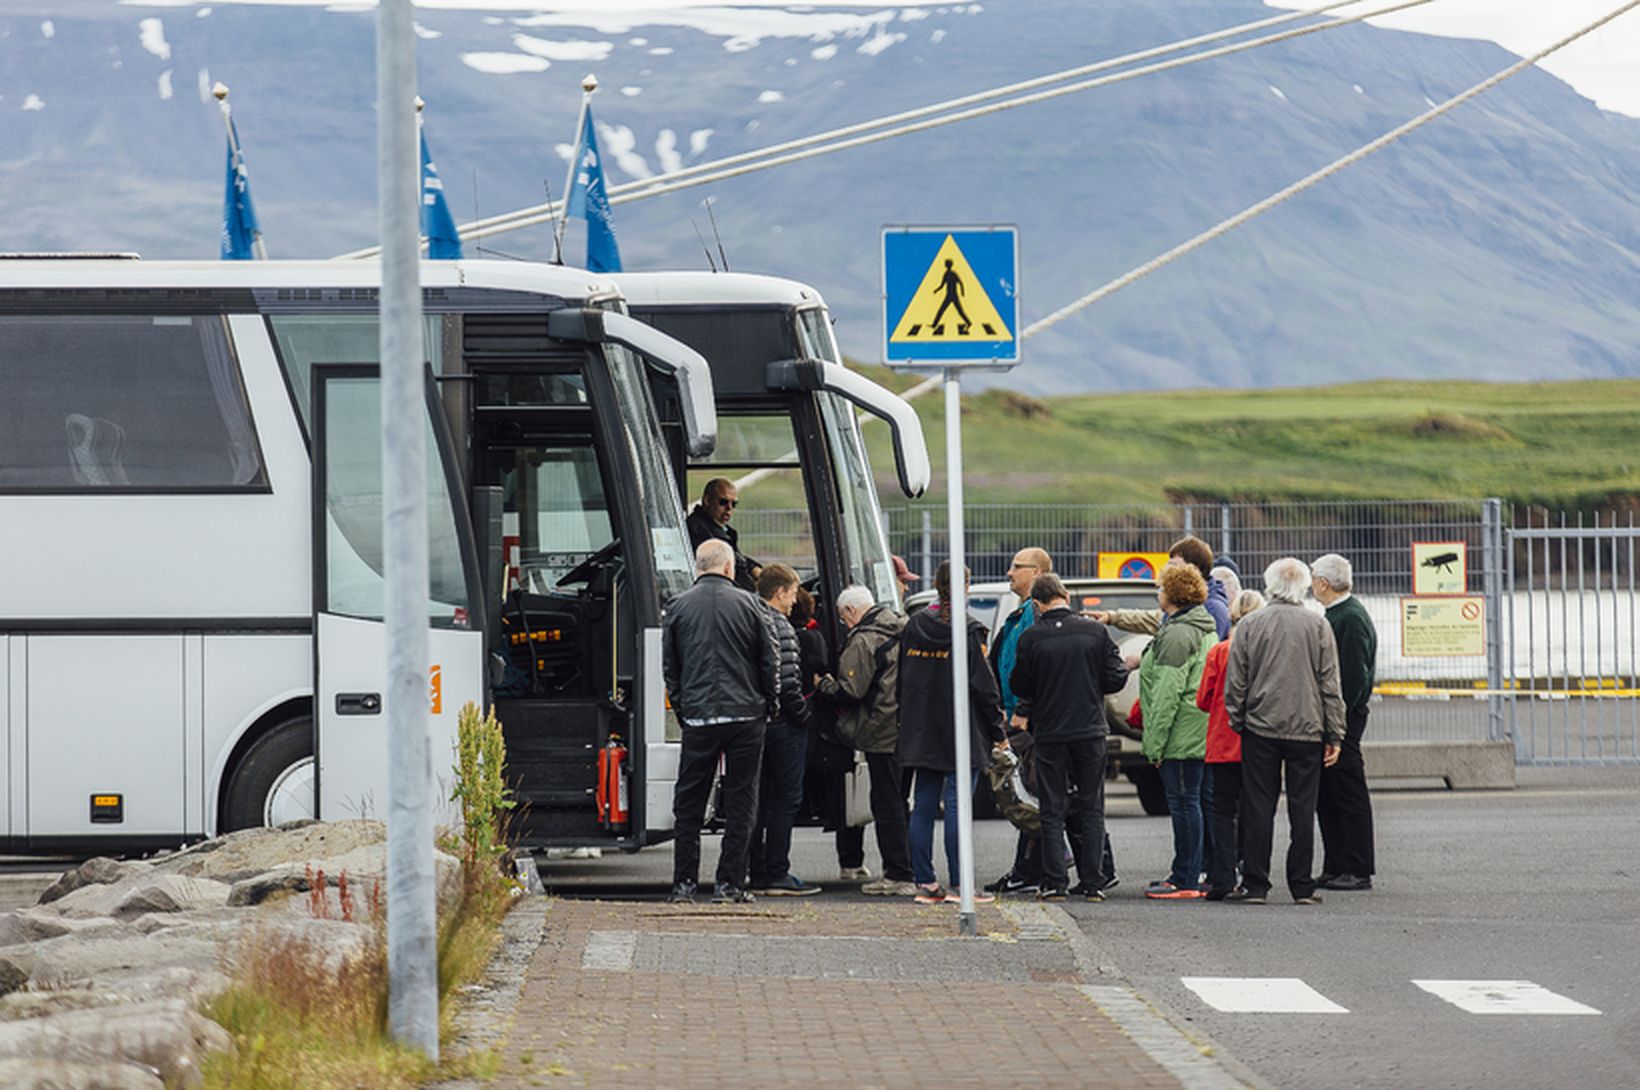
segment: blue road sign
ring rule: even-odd
[[[892,364],[1011,366],[1019,361],[1017,227],[885,227],[883,236],[884,360]]]

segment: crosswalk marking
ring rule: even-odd
[[[1413,980],[1414,985],[1472,1014],[1581,1015],[1600,1015],[1601,1011],[1558,994],[1531,981],[1519,980]]]
[[[1299,978],[1182,977],[1181,982],[1209,1005],[1222,1012],[1235,1013],[1280,1013],[1335,1014],[1349,1013],[1348,1009],[1330,1000]]]

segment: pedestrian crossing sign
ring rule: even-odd
[[[1018,362],[1017,228],[1007,226],[984,227],[887,227],[883,233],[884,360],[890,364],[939,366],[956,365],[1012,366]]]

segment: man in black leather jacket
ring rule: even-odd
[[[735,553],[725,541],[709,540],[697,548],[695,585],[670,603],[663,621],[663,668],[667,690],[682,727],[682,751],[674,802],[676,844],[672,901],[692,902],[698,882],[701,825],[720,755],[726,767],[719,797],[726,822],[715,879],[714,901],[736,903],[753,899],[742,885],[747,872],[750,838],[757,808],[758,780],[767,719],[779,696],[779,649],[759,601],[733,584]]]
[[[812,715],[804,694],[799,640],[788,618],[801,582],[796,570],[782,563],[769,563],[758,573],[757,592],[780,653],[779,705],[766,727],[757,816],[749,853],[750,889],[758,895],[805,896],[820,893],[820,887],[805,882],[790,872],[790,848],[793,826],[802,801],[804,773]]]

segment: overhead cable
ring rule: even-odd
[[[1102,77],[936,117],[927,117],[961,105],[1055,82],[1080,74],[1119,66],[1264,27],[1351,6],[1364,0],[1346,0],[1266,19],[1013,84],[878,119],[612,187],[610,204],[619,204],[739,176],[1015,108],[1300,37],[1433,2],[1429,0],[1406,0],[1356,15],[1341,16],[1285,32],[1273,34]],[[553,201],[463,224],[459,230],[462,240],[476,239],[549,222],[558,217],[562,202]],[[821,144],[840,135],[878,128],[908,117],[925,118],[884,131]],[[378,248],[370,247],[339,255],[343,259],[377,256]]]
[[[1640,5],[1640,0],[1631,0],[1615,10],[1534,54],[1523,58],[1488,78],[1294,183],[1037,321],[1026,326],[1020,333],[1021,341],[1041,332],[1251,220],[1496,86]]]

